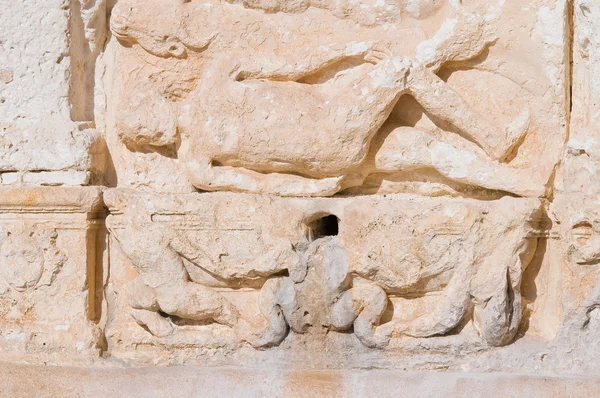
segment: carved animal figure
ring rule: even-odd
[[[363,220],[360,226],[350,224],[340,234],[340,238],[349,252],[352,273],[380,287],[390,296],[413,297],[434,292],[441,292],[436,309],[409,322],[392,322],[381,326],[383,335],[406,335],[416,337],[426,337],[445,334],[457,326],[472,310],[473,322],[486,344],[497,346],[506,344],[514,338],[521,319],[520,283],[522,274],[532,259],[537,246],[536,232],[544,214],[538,199],[519,202],[505,197],[489,209],[476,209],[459,206],[438,206],[410,216],[391,212],[384,203],[373,209],[373,215],[369,218],[362,209],[356,208],[345,215],[348,219]]]
[[[597,272],[597,268],[600,263],[600,216],[598,212],[595,195],[578,195],[570,193],[566,195],[559,195],[553,203],[554,214],[563,247],[564,259],[575,279],[574,287],[578,285],[587,277]],[[561,333],[569,333],[576,329],[584,329],[589,322],[592,311],[600,308],[600,280],[581,303],[563,326]]]
[[[452,124],[486,151],[492,159],[500,160],[521,141],[530,124],[527,110],[506,129],[499,129],[469,107],[465,101],[434,73],[445,63],[468,60],[478,55],[494,38],[484,30],[485,20],[469,14],[460,14],[452,23],[452,34],[446,36],[446,26],[429,42],[421,46],[414,59],[379,50],[371,41],[350,41],[347,37],[369,36],[369,29],[354,30],[341,22],[336,27],[337,36],[324,35],[323,44],[307,41],[307,35],[289,35],[295,14],[277,17],[230,4],[171,3],[155,0],[164,6],[154,7],[147,3],[121,1],[113,12],[112,31],[124,43],[137,43],[152,54],[163,57],[190,57],[201,50],[202,65],[195,90],[180,102],[167,104],[149,87],[144,95],[151,100],[136,100],[132,108],[125,95],[123,113],[130,120],[117,126],[124,140],[154,146],[175,145],[192,184],[201,189],[270,193],[294,196],[330,196],[348,187],[360,185],[370,172],[387,172],[430,167],[452,180],[527,196],[538,196],[544,193],[543,183],[529,170],[520,170],[457,148],[415,129],[403,128],[393,131],[381,145],[370,145],[401,95],[410,94],[431,114]],[[262,43],[250,47],[243,33],[258,30],[254,37],[263,37]],[[213,24],[224,19],[236,21],[230,29]],[[339,73],[328,72],[348,63],[355,65]],[[162,114],[150,116],[147,112],[164,108]],[[159,17],[154,10],[165,10],[165,14]],[[325,11],[309,9],[323,17]],[[159,118],[148,125],[144,121]],[[378,151],[369,156],[369,149]]]
[[[300,282],[284,278],[270,279],[262,290],[262,310],[271,325],[272,333],[264,333],[256,340],[266,345],[279,343],[286,335],[286,322],[295,332],[302,333],[310,326],[321,326],[334,330],[349,330],[352,326],[356,335],[365,346],[380,348],[386,346],[391,338],[403,335],[421,338],[447,334],[470,315],[484,342],[492,346],[502,346],[512,341],[520,324],[522,311],[520,290],[521,276],[533,258],[537,245],[536,231],[543,214],[538,200],[506,203],[504,199],[490,211],[458,206],[444,208],[440,205],[422,214],[414,209],[402,213],[382,201],[365,211],[363,204],[344,211],[344,220],[352,220],[344,224],[338,236],[314,241],[308,251],[309,266],[306,278]],[[435,309],[409,321],[394,320],[381,325],[381,318],[388,305],[388,297],[420,297],[436,293]],[[396,307],[394,312],[402,312],[402,307]]]
[[[536,200],[506,203],[504,199],[490,211],[454,205],[445,208],[438,206],[422,214],[414,208],[404,213],[385,203],[379,203],[365,211],[364,204],[344,210],[344,219],[350,221],[342,224],[339,235],[317,239],[309,245],[305,253],[307,260],[306,276],[301,279],[278,277],[269,279],[261,290],[260,309],[270,325],[269,329],[255,331],[254,343],[260,346],[277,345],[287,336],[288,326],[296,333],[306,333],[308,329],[346,331],[352,328],[358,339],[370,348],[384,348],[392,337],[403,335],[421,338],[447,334],[470,315],[484,342],[492,346],[502,346],[512,341],[520,324],[522,311],[520,290],[521,276],[531,261],[536,250],[538,229],[543,216],[540,202]],[[435,309],[410,321],[393,320],[382,325],[381,319],[389,303],[388,297],[420,297],[436,293]],[[403,312],[398,306],[393,312]]]
[[[187,237],[185,232],[152,220],[153,216],[160,213],[144,198],[124,192],[108,192],[105,199],[111,206],[124,209],[125,219],[115,224],[113,215],[107,218],[107,226],[123,252],[133,265],[139,276],[128,286],[128,300],[132,317],[158,338],[173,335],[174,325],[165,315],[178,317],[185,320],[214,322],[231,327],[240,339],[261,347],[260,333],[241,317],[236,307],[214,288],[219,287],[239,287],[260,285],[271,276],[285,272],[295,279],[301,279],[305,273],[305,267],[290,240],[281,237],[256,235],[253,231],[243,227],[227,226],[220,230],[211,220],[206,228],[201,228]],[[201,211],[215,212],[215,206],[208,203],[201,206]],[[261,205],[251,202],[256,208]]]

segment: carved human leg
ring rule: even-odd
[[[320,179],[315,179],[294,175],[278,173],[265,174],[243,168],[228,166],[214,166],[212,160],[208,158],[188,158],[185,162],[186,173],[190,181],[195,187],[208,191],[228,190],[236,192],[269,193],[284,196],[331,196],[341,190],[341,177],[336,177]]]
[[[421,66],[414,66],[410,70],[407,82],[408,89],[410,93],[422,107],[436,117],[452,124],[474,141],[494,160],[500,160],[508,154],[527,132],[530,121],[527,109],[512,123],[504,129],[499,128],[474,110],[468,103],[445,82],[429,69]]]
[[[311,52],[295,52],[274,56],[267,56],[256,54],[234,61],[235,66],[230,74],[231,78],[236,81],[263,79],[275,81],[284,81],[295,82],[326,69],[334,65],[354,58],[362,59],[362,62],[376,64],[388,57],[386,53],[374,49],[374,42],[369,41],[357,43],[352,42],[345,45],[332,43],[331,45],[314,48]],[[335,50],[330,47],[346,47],[341,50]]]
[[[410,127],[402,127],[394,130],[385,140],[375,157],[375,170],[382,172],[394,172],[429,167],[433,168],[446,177],[452,180],[489,189],[507,191],[521,196],[534,197],[542,196],[545,192],[544,182],[531,170],[514,168],[485,158],[467,150],[460,149],[452,145],[438,140],[425,132]]]

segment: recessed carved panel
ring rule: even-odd
[[[494,355],[493,347],[510,346],[524,336],[549,340],[557,334],[561,320],[556,304],[538,301],[538,286],[550,289],[555,277],[543,256],[560,246],[548,203],[554,200],[557,167],[563,155],[569,120],[569,9],[565,1],[429,1],[344,2],[119,0],[111,11],[109,42],[101,82],[107,106],[100,111],[114,168],[114,189],[104,192],[109,214],[111,276],[106,296],[110,315],[106,333],[110,353],[118,357],[174,363],[194,362],[214,351],[219,362],[240,364],[260,358],[274,362],[279,355],[298,354],[293,362],[312,361],[326,367],[342,366],[347,358],[411,369],[441,366],[477,366],[481,355]],[[580,242],[590,235],[584,224],[578,226]],[[321,346],[342,354],[315,354]],[[458,365],[457,351],[466,358]]]
[[[96,262],[96,249],[101,237],[99,233],[102,224],[95,219],[100,210],[99,190],[92,188],[4,188],[0,190],[0,350],[6,360],[86,363],[99,357],[103,344],[101,334],[102,314],[96,282],[102,285],[102,266],[100,261]]]
[[[196,347],[240,349],[247,343],[256,348],[292,349],[299,337],[314,344],[342,338],[354,346],[393,352],[407,347],[414,340],[446,335],[451,339],[471,339],[480,348],[505,345],[513,341],[522,319],[521,280],[548,225],[539,199],[504,199],[487,203],[468,200],[438,200],[399,195],[386,198],[281,199],[236,194],[174,195],[141,194],[131,190],[110,190],[104,195],[111,212],[107,224],[114,239],[112,280],[109,298],[114,298],[114,320],[107,331],[114,355],[124,355],[138,343],[156,349],[179,349],[182,357],[189,357]],[[457,337],[466,326],[466,337]]]
[[[330,196],[340,192],[396,192],[400,191],[463,192],[487,196],[499,191],[530,197],[542,196],[561,153],[566,133],[566,45],[560,29],[562,4],[552,8],[543,1],[516,2],[448,1],[389,2],[384,5],[343,2],[189,2],[121,0],[112,11],[111,30],[116,40],[109,140],[117,155],[117,174],[130,185],[184,190],[191,185],[201,190],[264,193],[288,196]],[[163,171],[168,169],[172,180],[166,181]],[[552,40],[547,33],[558,28]]]

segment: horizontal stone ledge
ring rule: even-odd
[[[6,172],[1,174],[0,177],[2,185],[12,185],[55,186],[84,186],[89,184],[91,176],[90,171],[65,170],[67,171],[56,171]]]
[[[484,373],[405,372],[388,370],[264,370],[241,368],[211,368],[188,366],[178,367],[128,368],[94,367],[88,368],[21,365],[0,362],[0,395],[7,396],[116,397],[142,396],[147,397],[263,397],[374,397],[378,396],[459,397],[595,397],[600,389],[600,376],[577,377],[573,376]]]
[[[94,213],[103,211],[102,191],[102,187],[31,187],[23,186],[21,187],[0,187],[0,212],[51,212]]]

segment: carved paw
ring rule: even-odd
[[[381,326],[375,328],[374,332],[362,333],[356,329],[355,325],[355,333],[358,338],[362,344],[370,348],[382,349],[389,345],[391,337],[391,333],[388,329]]]
[[[245,341],[255,348],[266,348],[271,346],[275,346],[281,343],[287,334],[287,324],[284,322],[276,326],[272,325],[262,328],[253,327],[250,323],[242,318],[240,318],[234,327],[234,331],[240,340]]]

